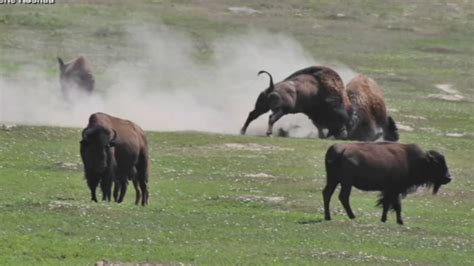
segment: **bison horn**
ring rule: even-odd
[[[82,138],[83,140],[87,140],[87,132],[86,132],[88,128],[85,128],[82,132]]]
[[[117,135],[117,133],[115,129],[112,129],[113,133],[113,135],[111,139],[110,138],[110,142],[112,142],[116,139]]]
[[[65,65],[63,61],[60,57],[57,57],[57,58],[59,65],[61,71],[63,71],[65,67]]]
[[[270,84],[269,87],[271,92],[274,89],[274,85],[272,75],[268,72],[264,70],[262,70],[258,72],[258,76],[259,75],[263,73],[267,74],[269,76],[270,80]]]

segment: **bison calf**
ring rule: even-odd
[[[344,91],[343,83],[339,75],[333,70],[329,68],[320,66],[315,66],[300,70],[292,74],[283,81],[274,84],[271,74],[265,71],[259,71],[259,75],[263,73],[267,74],[270,78],[270,82],[269,87],[260,94],[256,102],[254,110],[250,112],[241,130],[241,134],[245,134],[250,123],[261,115],[271,110],[272,112],[269,118],[268,127],[266,134],[271,136],[273,129],[273,124],[286,114],[303,113],[307,115],[318,129],[319,137],[322,138],[333,135],[337,138],[346,138],[346,130],[345,126],[349,118],[350,103]],[[324,134],[323,129],[329,129],[327,136]]]
[[[125,195],[128,182],[128,179],[132,180],[136,191],[136,205],[141,197],[141,205],[146,205],[148,202],[148,149],[146,137],[142,129],[133,122],[115,117],[102,113],[95,113],[90,116],[88,125],[82,132],[82,139],[80,143],[80,151],[84,166],[86,179],[91,192],[91,199],[96,202],[96,188],[100,182],[103,195],[103,200],[110,200],[112,182],[115,182],[114,194],[114,198],[118,203],[122,202]]]
[[[363,75],[358,75],[349,82],[346,87],[346,92],[352,105],[352,115],[349,121],[347,139],[363,141],[374,141],[383,135],[383,140],[392,141],[398,141],[399,137],[398,131],[394,120],[389,116],[387,116],[386,108],[381,89],[379,87],[375,81]]]
[[[418,146],[414,144],[384,143],[357,143],[353,144],[334,144],[328,149],[325,159],[327,178],[327,183],[323,191],[325,220],[331,220],[329,205],[331,197],[338,184],[342,184],[339,198],[349,218],[353,219],[355,216],[350,207],[349,200],[352,186],[365,191],[382,191],[378,204],[383,207],[381,222],[385,222],[387,218],[387,212],[391,209],[395,210],[398,224],[403,224],[401,213],[401,198],[414,191],[420,186],[424,185],[433,186],[433,194],[437,193],[441,185],[449,183],[451,178],[444,156],[437,152],[432,150],[425,152]]]

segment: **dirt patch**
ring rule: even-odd
[[[414,128],[408,125],[403,124],[399,122],[397,122],[397,127],[399,130],[406,131],[410,132],[414,130]]]
[[[225,149],[241,150],[248,151],[258,151],[256,152],[263,151],[291,151],[294,149],[288,148],[284,148],[276,146],[270,145],[264,145],[253,143],[244,144],[236,143],[227,143],[222,145]]]
[[[244,196],[239,196],[235,198],[236,200],[241,201],[247,203],[247,202],[251,202],[270,203],[275,204],[283,202],[285,199],[285,197],[277,196],[265,196],[247,195],[242,195]]]
[[[238,14],[246,14],[244,15],[259,14],[263,12],[256,10],[255,9],[243,6],[242,7],[238,7],[232,6],[234,7],[228,7],[228,10],[233,13]]]
[[[460,101],[464,99],[465,98],[461,95],[455,94],[456,95],[440,94],[430,94],[429,93],[428,98],[432,98],[444,100],[449,101]]]
[[[460,101],[464,99],[464,95],[463,97],[458,90],[454,89],[452,84],[436,84],[435,87],[443,92],[444,93],[438,94],[430,94],[429,93],[428,98],[434,98],[449,101]]]
[[[82,164],[78,163],[73,163],[61,162],[57,162],[56,165],[59,168],[63,170],[72,171],[78,171],[82,170]]]
[[[214,200],[235,201],[237,201],[243,203],[253,203],[274,204],[278,204],[283,202],[287,199],[286,198],[281,196],[269,196],[249,195],[242,195],[238,196],[219,196],[211,198],[209,199]]]
[[[418,120],[426,120],[426,118],[422,116],[408,115],[403,115],[407,118]]]
[[[275,177],[269,174],[263,173],[259,173],[253,174],[255,173],[249,173],[251,174],[247,174],[243,175],[246,177],[255,178],[272,178]]]
[[[449,137],[463,137],[467,135],[464,133],[446,133],[446,136]]]

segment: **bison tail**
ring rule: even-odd
[[[382,193],[380,193],[379,197],[376,204],[377,207],[383,207],[385,202],[388,204],[388,210],[390,210],[394,209],[394,207],[390,197],[386,196]]]
[[[341,159],[344,152],[344,148],[343,150],[339,145],[336,144],[331,146],[328,150],[326,154],[325,159],[326,174],[327,182],[332,182],[337,181],[338,183],[340,176],[340,169]]]
[[[387,120],[387,124],[385,129],[384,130],[384,140],[391,141],[397,141],[399,140],[399,136],[398,129],[395,122],[392,117],[388,116]]]

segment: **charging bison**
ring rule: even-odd
[[[61,58],[57,58],[59,64],[60,76],[60,80],[61,90],[64,98],[69,101],[73,101],[75,97],[85,95],[90,95],[94,89],[95,82],[90,63],[84,56],[79,56],[78,58],[66,64],[65,64]]]
[[[274,85],[272,75],[266,71],[260,71],[258,74],[266,73],[270,79],[270,83],[268,88],[261,92],[256,102],[254,110],[250,112],[244,125],[241,130],[241,134],[245,134],[250,123],[261,115],[271,110],[272,112],[269,118],[268,127],[266,134],[271,136],[273,129],[273,124],[286,114],[303,113],[309,117],[318,129],[320,139],[331,136],[338,138],[346,138],[346,124],[349,118],[350,103],[344,91],[343,83],[339,75],[333,70],[327,67],[319,66],[313,66],[297,71],[282,81],[275,84]],[[328,135],[324,133],[323,129],[328,129]]]
[[[349,218],[354,220],[355,216],[350,207],[349,200],[352,186],[365,191],[382,191],[378,204],[383,207],[381,222],[385,222],[387,218],[387,212],[391,209],[395,210],[398,224],[403,224],[401,213],[401,198],[414,191],[417,187],[425,185],[433,186],[433,194],[436,194],[441,186],[450,182],[451,178],[444,156],[437,152],[432,150],[425,152],[418,146],[414,144],[403,144],[386,142],[379,143],[334,144],[328,149],[325,159],[327,178],[327,183],[323,191],[325,220],[331,220],[329,205],[331,197],[338,184],[342,184],[339,198]]]
[[[387,116],[386,108],[381,89],[379,87],[375,81],[363,75],[358,75],[349,82],[346,87],[346,92],[352,105],[352,115],[347,126],[348,130],[348,135],[346,139],[364,141],[374,141],[383,136],[383,139],[389,141],[398,141],[399,137],[398,131],[394,120],[389,116]]]
[[[136,191],[136,205],[141,197],[141,204],[145,206],[148,202],[148,183],[149,167],[147,139],[142,129],[133,122],[108,115],[104,113],[95,113],[90,116],[88,125],[82,132],[82,139],[80,143],[80,152],[84,167],[86,180],[91,192],[91,199],[97,202],[96,193],[96,189],[99,183],[101,187],[103,195],[102,199],[110,201],[112,182],[115,182],[114,195],[114,200],[118,202],[122,202],[125,195],[128,182],[128,179],[132,180]]]

